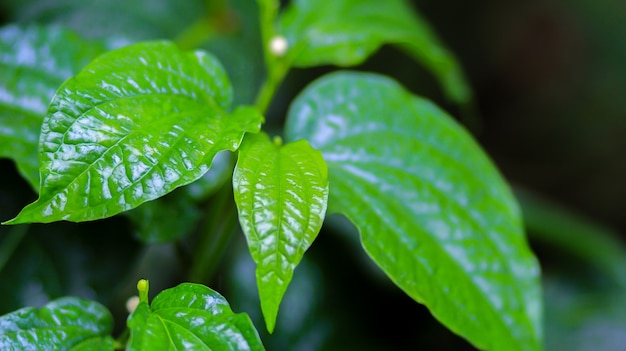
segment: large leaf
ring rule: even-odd
[[[220,294],[205,286],[199,284],[185,283],[163,291],[156,296],[150,306],[147,300],[147,291],[143,292],[145,297],[141,297],[142,293],[140,280],[140,297],[142,301],[129,318],[127,323],[131,333],[127,350],[155,350],[170,349],[193,350],[230,350],[234,351],[257,350],[264,350],[263,346],[257,332],[248,315],[243,313],[237,314],[232,311],[228,303]]]
[[[358,227],[365,250],[396,284],[415,300],[426,305],[436,318],[453,331],[463,336],[482,350],[537,350],[541,348],[541,301],[538,263],[527,245],[517,205],[507,185],[489,159],[468,133],[444,112],[425,99],[412,95],[391,79],[374,74],[340,72],[322,78],[312,84],[296,99],[289,112],[287,132],[289,140],[308,139],[313,147],[321,150],[328,165],[330,186],[329,213],[342,212]]]
[[[10,25],[0,29],[0,157],[12,158],[17,164],[19,170],[35,190],[39,188],[39,166],[37,154],[37,148],[41,126],[48,105],[57,88],[67,79],[104,50],[103,46],[100,42],[92,41],[88,42],[71,32],[56,26],[44,27],[34,25],[22,26]]]
[[[265,133],[247,136],[239,151],[239,157],[233,177],[234,194],[239,213],[240,222],[247,239],[250,252],[257,266],[256,275],[262,309],[268,330],[273,331],[280,303],[293,276],[293,272],[318,234],[324,219],[328,196],[328,185],[327,168],[320,152],[315,150],[304,140],[282,146],[279,138],[272,142]]]
[[[333,64],[343,66],[352,66],[362,62],[384,44],[395,44],[426,66],[436,77],[442,85],[449,98],[457,102],[467,102],[470,98],[471,93],[460,66],[453,55],[441,42],[425,20],[403,0],[294,0],[281,16],[282,31],[288,40],[294,65],[298,67],[308,67],[326,64]]]
[[[207,171],[216,153],[227,149],[233,151],[237,149],[246,131],[258,132],[263,118],[254,108],[240,108],[231,114],[227,113],[232,96],[230,84],[224,71],[214,57],[202,51],[183,53],[170,42],[145,42],[109,52],[90,63],[83,71],[60,87],[51,104],[43,124],[39,150],[41,169],[41,186],[39,199],[24,209],[11,223],[92,220],[111,216],[157,198],[180,186],[187,184],[203,176]]]
[[[166,39],[172,39],[196,19],[207,12],[202,0],[189,0],[185,1],[169,0],[137,0],[133,1],[119,0],[96,1],[72,0],[3,0],[0,6],[0,12],[13,22],[63,24],[90,38],[124,37],[133,40]]]
[[[113,350],[113,339],[108,335],[112,332],[113,319],[109,311],[103,306],[96,302],[73,297],[66,297],[51,302],[41,308],[27,307],[0,317],[0,349],[7,350]]]

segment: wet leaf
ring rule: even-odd
[[[404,0],[294,0],[281,16],[281,28],[290,45],[289,53],[296,67],[309,67],[327,64],[343,66],[352,66],[360,63],[385,44],[395,44],[422,64],[436,76],[451,101],[462,103],[469,101],[471,93],[461,68],[455,57],[438,38],[436,34],[424,18]]]
[[[39,166],[37,148],[41,127],[47,107],[56,90],[61,84],[104,50],[102,43],[95,41],[87,41],[70,31],[57,26],[21,25],[9,25],[0,29],[0,157],[12,158],[16,163],[20,172],[36,191],[39,187]]]
[[[103,306],[96,302],[74,297],[66,297],[51,302],[41,308],[27,307],[5,315],[0,316],[0,348],[4,350],[113,350],[113,339],[108,335],[112,332],[113,319],[108,310]]]
[[[183,52],[170,42],[145,42],[109,52],[90,63],[82,72],[62,85],[51,104],[43,124],[40,142],[41,186],[39,199],[27,207],[10,223],[94,220],[111,216],[162,196],[178,187],[195,181],[207,172],[216,153],[223,150],[236,151],[246,131],[257,132],[264,118],[254,109],[242,107],[231,114],[227,112],[232,96],[230,84],[224,71],[214,57],[202,51]]]
[[[290,109],[286,129],[289,140],[308,139],[313,147],[321,150],[328,165],[330,186],[329,213],[343,213],[359,229],[363,247],[394,283],[415,300],[424,304],[440,322],[482,350],[540,350],[542,341],[541,298],[538,263],[527,243],[523,230],[519,208],[508,186],[490,160],[467,132],[443,111],[425,99],[410,94],[395,81],[380,75],[350,72],[339,72],[324,77],[313,83],[296,99]]]
[[[234,351],[257,350],[265,350],[255,328],[247,314],[241,313],[237,314],[232,311],[227,301],[218,293],[203,285],[190,283],[184,283],[172,288],[164,290],[155,297],[150,306],[147,301],[142,301],[127,321],[131,334],[128,346],[128,351],[141,350],[179,349],[184,350],[230,350]]]
[[[158,199],[146,203],[130,211],[123,213],[129,218],[133,225],[135,234],[143,243],[154,244],[170,242],[192,233],[203,215],[199,204],[229,180],[233,172],[234,164],[232,153],[228,151],[222,151],[216,155],[209,171],[200,178],[192,183],[178,189]]]
[[[268,330],[273,331],[280,303],[293,276],[293,272],[310,246],[317,236],[324,220],[328,195],[328,182],[326,165],[320,152],[315,150],[304,140],[282,145],[279,138],[272,142],[265,133],[247,136],[239,151],[239,157],[233,177],[233,185],[241,226],[246,236],[250,252],[256,264],[256,276],[262,308]]]

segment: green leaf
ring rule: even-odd
[[[146,301],[142,301],[129,318],[127,323],[131,333],[127,350],[160,350],[164,349],[199,350],[230,350],[234,351],[257,350],[264,350],[263,346],[257,332],[247,314],[243,313],[237,314],[233,312],[227,302],[220,294],[205,286],[191,283],[183,283],[173,288],[167,289],[157,295],[150,306]]]
[[[202,216],[202,212],[200,208],[200,203],[229,180],[234,168],[233,154],[228,151],[222,151],[216,155],[208,172],[199,179],[160,198],[146,203],[132,210],[125,213],[133,225],[136,236],[143,242],[149,244],[165,243],[190,234],[196,227]]]
[[[95,220],[111,216],[162,196],[180,186],[193,182],[207,172],[216,153],[223,150],[236,151],[246,131],[257,132],[264,118],[253,108],[240,108],[231,114],[227,113],[232,96],[230,84],[224,71],[214,57],[202,51],[183,53],[170,42],[146,42],[112,51],[97,58],[75,77],[69,80],[60,87],[51,104],[43,123],[39,151],[41,170],[41,187],[39,199],[22,210],[18,217],[7,223]]]
[[[294,0],[281,16],[281,28],[290,45],[289,53],[296,67],[309,67],[327,64],[333,64],[341,66],[352,66],[360,63],[386,43],[397,45],[415,59],[420,62],[436,76],[448,96],[454,102],[465,103],[471,99],[471,93],[461,68],[453,54],[443,45],[428,23],[412,8],[403,0]]]
[[[96,302],[74,297],[65,297],[51,302],[41,308],[27,307],[0,317],[0,349],[9,350],[113,350],[113,342],[109,335],[112,331],[113,319],[109,311],[103,306]]]
[[[315,150],[304,140],[282,146],[279,137],[272,142],[265,133],[247,136],[239,151],[239,157],[233,177],[233,187],[241,225],[246,236],[250,252],[257,266],[256,275],[262,309],[268,330],[273,331],[280,303],[293,276],[293,272],[318,234],[324,220],[328,195],[328,183],[327,168],[320,152]]]
[[[31,0],[3,0],[0,6],[0,12],[6,20],[10,19],[15,22],[60,24],[67,26],[89,38],[124,37],[134,41],[154,39],[172,39],[191,23],[206,13],[206,7],[203,0],[189,0],[185,1],[169,0],[136,0],[132,1],[120,0],[95,1],[73,0],[55,0],[51,1]]]
[[[56,26],[45,27],[34,25],[9,25],[0,29],[0,157],[10,158],[15,161],[20,172],[36,191],[39,186],[39,166],[37,148],[41,126],[48,105],[57,88],[68,78],[104,50],[102,43],[94,41],[87,42],[72,32]]]
[[[467,132],[443,111],[425,99],[412,95],[394,81],[383,76],[364,73],[339,72],[324,77],[310,85],[294,102],[290,109],[286,129],[289,140],[308,139],[313,147],[321,150],[328,165],[330,186],[329,213],[339,212],[347,216],[360,231],[363,246],[370,256],[398,286],[416,301],[424,304],[439,321],[483,350],[540,350],[542,341],[540,275],[538,263],[529,248],[523,231],[519,208],[508,186],[490,160]]]

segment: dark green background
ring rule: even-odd
[[[621,266],[599,263],[608,254],[592,244],[572,249],[581,239],[574,233],[582,228],[590,243],[609,241],[619,256],[626,231],[626,69],[626,3],[615,1],[498,1],[424,0],[413,2],[458,57],[476,94],[473,106],[458,106],[446,101],[431,74],[402,54],[386,46],[357,69],[383,73],[394,77],[415,93],[432,98],[468,127],[518,193],[537,196],[562,207],[564,216],[554,222],[540,216],[547,212],[528,197],[521,198],[525,215],[532,216],[528,229],[531,244],[540,258],[544,274],[547,350],[622,350],[626,340],[626,307],[623,281],[609,270],[620,271]],[[356,234],[340,219],[331,217],[296,273],[280,313],[274,335],[265,334],[254,284],[254,269],[241,235],[232,238],[212,280],[203,282],[225,295],[236,311],[251,314],[269,350],[405,350],[474,350],[471,346],[445,329],[422,307],[403,294],[361,252]],[[97,299],[113,310],[120,331],[126,317],[124,305],[139,278],[151,279],[151,295],[185,280],[195,237],[187,237],[175,244],[143,245],[136,237],[126,217],[81,224],[31,225],[0,273],[0,314],[28,305],[41,305],[49,299],[70,294]],[[4,0],[0,5],[1,23],[24,22],[61,23],[91,38],[118,36],[130,41],[157,38],[175,38],[207,8],[202,1],[60,1]],[[221,57],[236,87],[236,102],[251,102],[263,76],[254,1],[234,0],[234,27],[201,45]],[[36,197],[9,160],[0,160],[0,221],[8,220]],[[335,67],[293,70],[287,77],[269,111],[267,129],[280,128],[290,101],[307,83]],[[7,248],[11,239],[19,236],[17,227],[0,227],[0,246]]]

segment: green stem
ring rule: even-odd
[[[280,2],[276,0],[257,0],[259,8],[260,18],[260,26],[265,65],[267,77],[258,94],[255,103],[258,109],[263,113],[265,113],[270,104],[273,97],[280,84],[290,68],[290,62],[289,55],[282,55],[272,52],[270,45],[272,39],[277,36],[274,25],[280,6]]]
[[[209,208],[208,216],[200,233],[200,237],[196,245],[193,256],[193,261],[189,275],[189,280],[193,282],[206,282],[211,278],[232,236],[237,223],[236,210],[234,204],[232,188],[232,182],[228,182],[216,193]]]
[[[268,76],[266,80],[262,86],[258,94],[256,99],[255,106],[264,114],[267,110],[276,91],[280,85],[290,66],[286,64],[275,65],[271,72],[268,72]]]
[[[123,332],[120,335],[114,342],[114,349],[117,350],[122,350],[126,349],[127,344],[130,334],[130,330],[126,327]]]
[[[180,48],[184,50],[194,49],[206,43],[215,37],[221,35],[231,33],[240,28],[241,24],[239,20],[234,15],[228,6],[226,0],[207,0],[205,4],[206,10],[206,14],[185,28],[174,40]]]
[[[5,239],[0,246],[0,272],[2,270],[13,254],[15,250],[26,234],[29,226],[27,225],[15,225],[10,231]]]
[[[189,50],[198,47],[204,43],[209,41],[215,34],[215,28],[210,18],[201,18],[189,26],[175,38],[176,45],[183,50]]]

